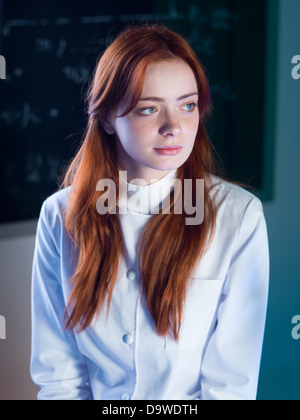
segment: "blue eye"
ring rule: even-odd
[[[149,108],[144,108],[140,109],[140,112],[145,115],[151,115],[155,113],[157,111],[155,107],[147,107]]]
[[[187,104],[183,106],[183,109],[186,111],[190,112],[194,110],[197,105],[194,103],[189,103],[191,104]]]

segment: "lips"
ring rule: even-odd
[[[154,150],[161,155],[169,156],[178,155],[181,151],[183,147],[181,146],[165,146],[161,148],[155,148]]]

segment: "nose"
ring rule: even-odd
[[[181,134],[182,130],[181,126],[179,122],[176,118],[172,117],[168,114],[164,119],[164,120],[159,130],[159,133],[164,136],[169,136],[176,137]]]

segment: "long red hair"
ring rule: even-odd
[[[136,105],[141,95],[146,69],[149,63],[177,58],[184,60],[193,70],[198,85],[200,122],[193,151],[188,159],[177,171],[177,177],[184,187],[183,179],[205,179],[215,171],[212,147],[207,135],[203,121],[211,105],[210,89],[204,70],[192,48],[181,36],[162,25],[145,25],[130,27],[123,31],[105,51],[98,62],[87,95],[89,119],[84,140],[78,152],[68,168],[61,187],[72,186],[70,200],[64,214],[66,227],[78,251],[78,262],[72,280],[72,288],[66,312],[67,318],[66,327],[82,330],[88,326],[106,302],[109,309],[115,283],[118,275],[119,265],[124,249],[124,241],[118,214],[109,214],[101,215],[97,213],[96,204],[99,194],[96,190],[96,184],[101,179],[108,178],[114,181],[119,194],[118,157],[116,151],[114,136],[106,133],[103,128],[103,124],[125,97],[128,101],[128,106],[123,115],[129,113]],[[138,258],[142,292],[147,302],[148,308],[156,326],[157,333],[162,336],[169,335],[178,340],[185,299],[191,277],[195,268],[212,240],[216,217],[216,210],[205,182],[204,191],[205,215],[203,223],[199,225],[186,225],[185,220],[187,216],[183,207],[181,215],[174,212],[174,196],[171,202],[170,214],[158,214],[151,217],[143,232]],[[193,198],[197,194],[193,186]]]

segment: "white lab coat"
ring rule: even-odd
[[[125,214],[120,215],[126,246],[126,250],[114,290],[109,315],[106,320],[106,307],[86,330],[80,333],[72,333],[64,328],[63,316],[70,292],[69,280],[74,270],[77,257],[71,254],[72,243],[63,223],[61,209],[66,202],[70,188],[51,195],[43,204],[37,230],[32,277],[32,343],[31,374],[33,379],[41,388],[38,399],[91,399],[190,400],[194,399],[211,400],[253,400],[256,396],[267,304],[269,272],[269,261],[267,231],[260,199],[243,189],[212,176],[212,196],[218,205],[217,226],[212,244],[198,266],[187,296],[179,342],[157,335],[154,324],[140,291],[140,284],[137,265],[137,248],[143,227],[151,215],[139,213],[133,208]],[[141,202],[150,187],[152,193],[164,183],[164,179],[149,186],[141,188]]]

